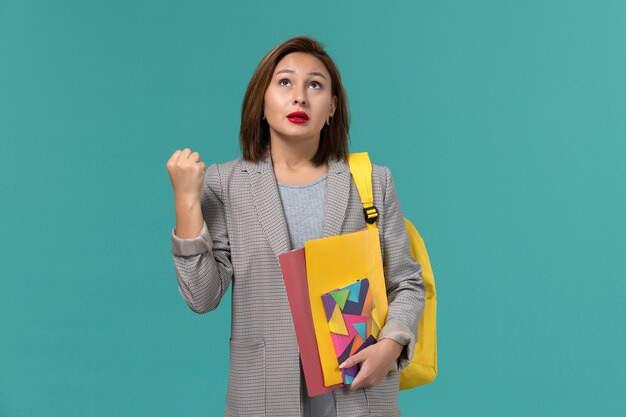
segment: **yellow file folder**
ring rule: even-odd
[[[366,230],[330,237],[312,240],[305,242],[307,278],[313,321],[324,378],[324,386],[342,383],[342,376],[329,330],[322,300],[322,295],[338,288],[347,286],[359,279],[368,278],[370,282],[375,308],[372,312],[372,332],[376,337],[386,321],[388,308],[378,229],[372,228]],[[375,323],[378,328],[374,329]]]

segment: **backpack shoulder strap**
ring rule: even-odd
[[[367,152],[362,152],[360,153],[352,153],[348,155],[348,161],[352,175],[359,193],[364,210],[365,220],[368,228],[376,228],[376,221],[378,217],[378,211],[373,202],[372,179],[372,166]]]

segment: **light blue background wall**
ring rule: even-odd
[[[177,289],[169,235],[174,223],[173,196],[165,163],[174,150],[189,147],[200,152],[203,162],[222,162],[236,157],[241,101],[250,76],[265,52],[290,37],[306,33],[322,41],[342,71],[352,110],[351,151],[369,150],[374,161],[392,168],[404,214],[414,221],[427,242],[438,285],[439,377],[432,385],[401,393],[401,408],[405,416],[624,416],[625,339],[624,331],[626,276],[623,269],[626,158],[626,4],[622,1],[467,1],[337,2],[11,1],[0,1],[0,172],[2,228],[0,235],[0,416],[178,416],[221,415],[226,395],[230,302],[226,299],[217,311],[200,317],[187,308]]]

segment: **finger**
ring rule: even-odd
[[[197,152],[193,152],[188,156],[189,161],[196,162],[198,162],[200,158],[200,154]]]
[[[166,165],[169,167],[170,166],[174,164],[177,160],[181,152],[180,150],[176,150],[170,157],[168,160]]]
[[[361,368],[354,379],[350,385],[350,389],[351,391],[355,391],[362,387],[364,385],[364,381],[368,376],[369,374],[366,368],[365,370]]]
[[[353,366],[359,363],[364,362],[374,351],[372,348],[376,345],[371,345],[362,350],[358,352],[354,355],[350,357],[339,366],[340,369]]]
[[[351,367],[358,364],[362,362],[367,358],[366,353],[366,349],[363,350],[350,357],[339,366],[340,369],[347,368]]]
[[[352,356],[344,361],[339,365],[339,369],[348,368],[349,368],[355,365],[360,362],[357,361],[357,357],[356,356]]]
[[[189,148],[184,148],[181,153],[179,157],[179,161],[181,160],[185,161],[184,160],[188,159],[190,154],[191,154],[191,149]]]
[[[361,381],[360,379],[358,380],[355,378],[352,383],[351,383],[349,387],[350,391],[355,391],[362,387],[360,386]]]

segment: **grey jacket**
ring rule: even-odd
[[[256,164],[239,158],[225,163],[209,165],[205,174],[201,202],[204,224],[200,236],[189,239],[178,238],[172,228],[172,247],[179,292],[192,310],[198,313],[206,313],[217,307],[232,280],[232,323],[230,345],[230,364],[225,416],[275,416],[288,417],[301,415],[299,354],[294,327],[277,256],[291,249],[290,242],[270,154]],[[403,218],[390,169],[373,163],[373,183],[374,203],[380,212],[378,223],[389,305],[388,318],[379,338],[389,337],[406,345],[397,364],[401,371],[411,360],[416,339],[418,322],[424,307],[424,286],[421,276],[421,265],[412,258]],[[347,162],[330,160],[323,237],[356,231],[365,225],[362,205]],[[344,387],[334,391],[338,417],[377,416],[398,416],[399,372],[394,369],[379,384],[352,391]]]

